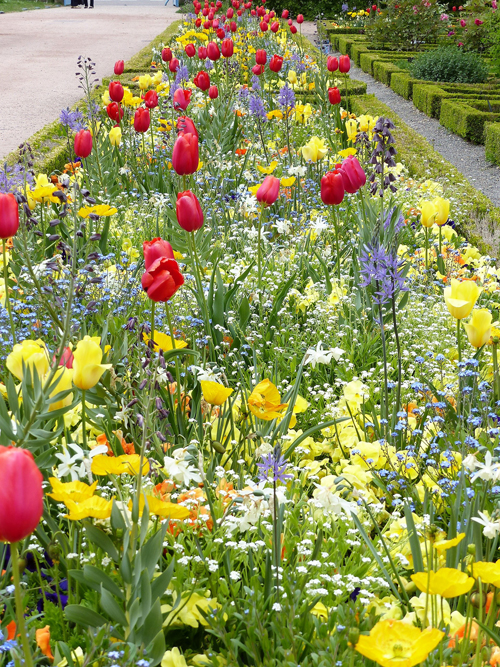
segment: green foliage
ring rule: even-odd
[[[491,17],[489,22],[491,46],[489,54],[492,60],[493,71],[496,76],[500,77],[500,11],[497,10]]]
[[[444,100],[441,105],[440,123],[450,130],[466,139],[478,143],[484,143],[485,137],[485,124],[489,121],[500,121],[500,106],[497,104],[490,105],[485,101],[473,100],[475,101],[459,100]]]
[[[487,159],[499,165],[500,165],[500,123],[489,123],[486,125],[485,136],[485,150]]]
[[[274,9],[279,16],[283,9],[288,9],[293,18],[302,13],[306,20],[313,20],[319,16],[329,18],[340,12],[343,0],[273,0],[268,9]]]
[[[441,26],[441,20],[442,6],[435,0],[424,2],[415,3],[415,0],[390,0],[385,8],[367,29],[367,33],[375,44],[395,50],[420,50],[424,45],[436,42]]]
[[[454,46],[440,48],[421,54],[413,61],[411,69],[412,75],[416,78],[431,81],[437,81],[467,83],[484,83],[488,77],[489,69],[486,63],[477,54],[465,52],[459,48]]]

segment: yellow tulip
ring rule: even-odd
[[[378,118],[370,115],[362,115],[357,118],[359,125],[359,130],[362,132],[371,132],[374,128],[376,122]]]
[[[423,662],[431,652],[436,648],[445,634],[435,628],[423,630],[403,621],[390,619],[378,622],[371,630],[369,636],[361,635],[355,649],[364,656],[376,662],[383,667],[413,667]]]
[[[289,83],[293,85],[298,83],[298,79],[295,70],[290,70],[288,73],[288,79]]]
[[[323,159],[326,155],[329,149],[325,145],[325,141],[321,139],[314,135],[306,145],[301,148],[304,159],[309,160],[315,163],[319,160]]]
[[[453,278],[450,285],[444,289],[444,298],[450,314],[456,319],[462,319],[468,316],[471,312],[482,290],[475,281],[469,280],[459,281]]]
[[[90,486],[83,482],[79,481],[73,481],[68,483],[64,483],[52,476],[49,480],[52,486],[52,493],[46,494],[58,502],[65,502],[68,500],[79,503],[90,498],[94,495],[97,485],[97,481]]]
[[[441,568],[435,572],[431,570],[428,572],[420,572],[411,576],[412,581],[414,582],[419,590],[427,594],[436,595],[446,598],[456,597],[468,593],[474,584],[474,579],[468,576],[465,572],[452,568]]]
[[[174,647],[173,649],[165,652],[161,662],[161,667],[187,667],[186,660],[177,647]]]
[[[346,121],[345,125],[348,137],[348,140],[354,142],[356,138],[358,130],[357,121],[353,119],[350,119]]]
[[[74,352],[73,369],[73,382],[76,387],[83,390],[88,390],[95,386],[99,381],[104,372],[113,366],[110,364],[101,364],[103,354],[101,348],[98,343],[89,336],[85,336],[83,340],[79,341]]]
[[[215,405],[219,406],[223,404],[233,392],[235,390],[228,388],[217,382],[211,381],[201,381],[201,387],[204,400],[211,405]]]
[[[435,223],[440,226],[444,225],[447,221],[449,216],[450,205],[450,201],[445,199],[441,197],[437,197],[432,202],[437,212],[435,219]]]
[[[475,348],[479,348],[488,343],[491,333],[492,314],[486,309],[476,309],[472,311],[472,316],[470,322],[466,324],[464,322],[464,327],[466,330],[470,344]]]
[[[6,364],[9,371],[19,380],[23,380],[25,368],[29,368],[32,374],[36,371],[41,379],[46,374],[49,368],[49,358],[47,349],[44,342],[40,340],[25,340],[18,344],[14,345],[13,351],[7,356]]]
[[[64,366],[60,366],[56,371],[53,381],[50,387],[51,391],[50,390],[49,399],[55,396],[59,393],[71,389],[73,377],[73,370],[69,369]],[[73,393],[70,393],[61,400],[50,403],[49,410],[50,411],[58,410],[71,404],[73,400]]]
[[[312,108],[309,102],[305,105],[300,104],[295,106],[295,121],[300,123],[304,125],[312,114]]]
[[[121,142],[122,137],[122,133],[121,128],[117,126],[118,127],[114,127],[109,131],[109,135],[110,143],[114,146],[119,146]]]
[[[139,76],[139,86],[141,90],[147,90],[152,84],[152,77],[148,74],[144,74],[146,75]]]
[[[480,561],[473,564],[473,575],[476,579],[480,578],[483,584],[491,584],[500,589],[500,559],[495,562],[496,563]]]
[[[101,497],[97,496],[93,496],[79,503],[69,500],[65,502],[70,514],[65,516],[71,520],[79,520],[87,518],[94,518],[105,519],[111,516],[113,499],[108,501]]]
[[[257,417],[266,421],[270,421],[276,418],[281,418],[284,410],[289,404],[281,404],[281,398],[278,389],[269,379],[265,379],[256,385],[248,399],[249,410]]]
[[[420,205],[421,213],[421,222],[422,226],[427,228],[431,228],[436,221],[436,218],[438,214],[438,210],[433,202],[425,200],[421,202],[421,207]]]

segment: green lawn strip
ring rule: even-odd
[[[0,0],[0,12],[6,13],[19,12],[29,10],[41,9],[58,7],[62,6],[62,2],[41,2],[34,0]]]
[[[33,167],[35,172],[49,174],[54,171],[61,170],[69,158],[67,139],[58,119],[56,119],[28,138],[25,143],[29,144],[33,152]],[[151,71],[151,60],[152,50],[166,44],[177,31],[181,19],[173,23],[130,59],[125,64],[124,74],[121,78],[124,85],[130,84],[133,77]],[[92,96],[99,103],[102,95],[107,88],[110,78],[105,76],[102,85],[96,87],[93,91]],[[3,159],[2,163],[13,165],[19,160],[19,151],[15,150]],[[85,109],[86,103],[82,98],[71,109]]]
[[[353,110],[357,115],[364,114],[389,117],[396,125],[394,132],[398,154],[396,159],[403,163],[412,177],[420,179],[431,179],[439,182],[444,186],[445,194],[456,196],[461,202],[461,218],[466,221],[458,231],[484,252],[495,255],[499,247],[492,247],[485,237],[490,236],[484,230],[491,230],[491,236],[500,226],[500,209],[494,206],[488,198],[471,185],[465,177],[449,162],[442,157],[430,144],[427,140],[407,125],[386,105],[381,102],[373,95],[364,95],[353,99]],[[500,150],[500,135],[496,135],[496,150]]]

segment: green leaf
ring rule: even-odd
[[[153,579],[151,586],[151,593],[153,599],[161,598],[167,589],[170,583],[175,567],[175,558],[173,558],[167,569],[162,572],[159,576]]]
[[[85,531],[90,542],[91,542],[100,548],[117,563],[119,560],[119,553],[112,541],[104,532],[95,526],[87,522],[84,522]],[[115,504],[113,501],[113,509],[115,508]],[[119,511],[117,507],[117,511]]]
[[[84,627],[88,626],[93,627],[99,627],[107,624],[106,619],[98,613],[88,608],[81,605],[76,605],[72,604],[66,606],[64,613],[68,621],[78,624]]]
[[[111,593],[101,586],[101,595],[100,602],[103,609],[110,617],[113,621],[118,623],[125,628],[128,624],[124,611],[111,594]]]
[[[150,645],[146,650],[146,653],[149,658],[151,667],[154,667],[160,663],[166,650],[165,639],[163,628],[157,634],[153,640]]]
[[[98,590],[100,590],[100,585],[104,586],[110,593],[123,600],[125,596],[123,592],[111,577],[101,569],[91,565],[85,565],[83,569],[85,579],[99,586]]]
[[[407,529],[413,560],[414,572],[416,573],[425,571],[421,549],[421,545],[418,536],[412,513],[408,503],[405,503],[404,509]]]
[[[162,631],[163,618],[161,610],[161,605],[158,598],[154,603],[150,611],[144,619],[142,631],[143,642],[146,646],[152,642],[160,631]]]
[[[146,567],[151,578],[154,574],[156,565],[163,551],[163,543],[165,532],[164,530],[158,530],[141,549],[141,555],[143,567]]]

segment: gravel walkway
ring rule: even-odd
[[[438,120],[430,118],[415,107],[412,102],[407,100],[393,92],[391,88],[379,82],[356,66],[351,65],[350,73],[353,78],[367,83],[367,93],[375,95],[377,99],[389,107],[410,127],[426,138],[433,147],[437,151],[463,174],[473,186],[487,196],[495,206],[500,206],[500,167],[494,165],[486,160],[484,146],[471,143],[450,132],[440,124]],[[313,41],[317,40],[317,34],[314,23],[303,23],[303,34]],[[333,51],[332,55],[341,55]]]

